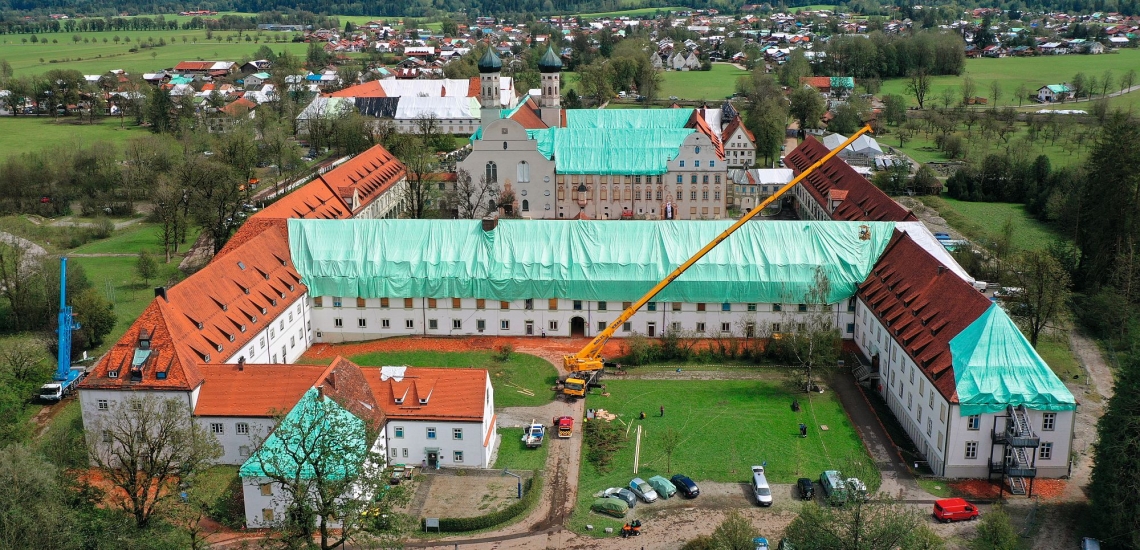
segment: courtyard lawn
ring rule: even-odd
[[[75,249],[71,253],[88,254],[115,253],[124,254],[137,254],[142,251],[146,251],[161,263],[165,261],[163,250],[161,234],[161,228],[158,224],[143,222],[139,222],[115,231],[109,238],[92,242]],[[201,228],[195,227],[189,227],[186,243],[193,243],[197,238]],[[191,245],[179,245],[179,252],[184,253]],[[172,256],[172,263],[176,261]]]
[[[361,366],[407,365],[415,367],[484,368],[489,371],[495,393],[495,407],[539,406],[553,401],[554,393],[551,388],[557,381],[557,371],[549,362],[536,356],[514,352],[506,362],[495,361],[491,351],[447,352],[422,350],[422,351],[379,352],[349,356],[350,360]],[[520,394],[521,388],[530,391],[533,395]]]
[[[875,478],[866,480],[869,487],[877,490],[880,480],[860,440],[834,393],[809,394],[789,392],[783,379],[765,380],[698,381],[606,380],[609,398],[595,392],[587,398],[587,408],[603,409],[619,416],[615,422],[624,429],[629,422],[643,427],[639,473],[632,473],[636,426],[629,427],[627,444],[614,455],[609,472],[600,472],[586,457],[585,448],[580,471],[578,501],[570,524],[573,530],[583,533],[585,523],[593,523],[597,534],[605,527],[620,527],[623,522],[589,512],[594,493],[615,486],[625,487],[634,476],[646,479],[655,475],[686,474],[697,482],[748,482],[751,466],[765,463],[768,478],[771,483],[790,484],[800,477],[817,478],[823,470],[872,471]],[[681,441],[673,453],[671,471],[660,441],[668,427],[678,431]],[[809,425],[808,438],[799,437],[798,424]],[[798,399],[802,408],[797,413],[791,410],[792,399]],[[777,504],[789,500],[785,494],[777,492]],[[662,404],[666,408],[664,418],[657,416]],[[648,418],[637,420],[643,410]]]
[[[1013,247],[1023,250],[1039,250],[1045,248],[1054,241],[1063,238],[1047,226],[1031,216],[1022,204],[960,201],[944,195],[940,197],[926,196],[920,198],[925,205],[938,211],[948,224],[961,231],[973,240],[992,242],[1001,236],[1006,219],[1013,220]]]
[[[543,445],[537,449],[527,449],[521,439],[525,430],[521,428],[500,428],[498,431],[500,438],[498,453],[493,468],[501,469],[541,471],[544,469],[548,453],[548,446],[554,444],[562,444],[554,437],[552,432],[548,431]]]
[[[76,117],[64,117],[54,120],[49,117],[26,116],[0,117],[0,157],[24,153],[89,147],[98,142],[113,143],[121,153],[123,144],[132,137],[150,135],[149,131],[138,127],[128,120],[122,129],[118,118],[103,118],[92,124],[80,123]]]
[[[658,99],[665,100],[674,96],[680,99],[697,100],[706,100],[718,106],[727,97],[732,95],[736,89],[736,83],[739,77],[749,75],[747,71],[742,70],[731,64],[725,63],[713,63],[711,71],[668,71],[661,73],[662,79]]]
[[[1140,66],[1140,49],[1122,49],[1115,53],[1096,55],[1077,55],[967,59],[964,76],[944,76],[934,77],[927,99],[927,108],[937,102],[942,90],[949,87],[960,88],[965,75],[973,76],[976,87],[975,96],[991,97],[990,84],[995,80],[1001,83],[1002,95],[998,102],[1000,106],[1018,106],[1018,99],[1013,92],[1023,82],[1031,95],[1042,86],[1072,81],[1074,75],[1082,72],[1088,77],[1095,76],[1099,81],[1105,71],[1112,70],[1118,92],[1120,77],[1130,69]],[[896,94],[906,97],[910,104],[917,106],[917,102],[906,89],[908,78],[897,78],[884,81],[879,95]],[[1089,103],[1081,102],[1070,108],[1078,109],[1090,107]],[[1024,99],[1023,105],[1034,106],[1032,100]],[[1139,91],[1127,95],[1140,94]]]

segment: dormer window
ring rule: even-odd
[[[119,374],[119,370],[109,370],[107,374],[108,378],[114,379],[118,378]]]
[[[245,333],[246,331],[246,325],[243,324],[239,326],[239,328],[240,332]]]
[[[424,405],[428,404],[428,398],[423,398],[419,399],[419,405]]]
[[[244,271],[246,268],[245,264],[241,261],[238,261],[237,264],[239,268],[240,269]]]
[[[224,348],[223,347],[222,345],[218,344],[217,346],[216,344],[216,349],[218,352],[222,352]]]
[[[403,404],[404,400],[404,398],[402,397],[398,397],[394,399],[395,404],[399,404],[397,405]]]
[[[203,357],[204,362],[209,363],[211,359],[211,355],[207,354]],[[219,347],[219,351],[221,351],[220,346]]]
[[[228,340],[231,342],[235,341],[235,335],[231,334],[228,334]]]
[[[262,307],[258,309],[260,309],[261,314],[265,315],[267,313],[267,309],[263,307]]]

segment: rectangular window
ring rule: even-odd
[[[633,302],[623,302],[622,308],[624,309],[628,309],[631,307],[632,303]]]
[[[923,412],[923,408],[922,410],[920,405],[917,412],[917,421],[919,425],[919,427],[921,427],[921,423]]]
[[[969,441],[965,443],[965,450],[964,459],[977,459],[979,443],[975,441]]]
[[[707,191],[702,191],[702,200],[706,202],[709,198],[709,192]],[[707,177],[706,175],[706,179],[707,181]],[[704,182],[707,183],[707,182],[708,181]]]
[[[333,306],[334,308],[338,308],[342,307],[342,298],[340,297],[333,297]]]
[[[404,436],[404,428],[402,427],[394,427],[394,437],[397,438],[403,438]]]
[[[380,307],[383,308],[389,308],[390,305],[389,298],[384,297],[386,298],[380,298]]]
[[[366,328],[367,326],[367,322],[366,318],[358,318],[358,327],[361,328]]]
[[[550,321],[549,320],[548,326],[549,324],[549,330],[553,331],[557,331],[558,329],[558,321],[554,320]]]
[[[558,299],[556,298],[552,298],[548,300],[548,310],[557,310],[558,308]]]
[[[463,429],[461,428],[454,428],[453,431],[453,439],[456,440],[462,440],[463,438]]]
[[[929,438],[932,434],[932,418],[928,416],[927,423],[927,434]]]
[[[682,303],[680,302],[673,302],[672,305],[672,311],[677,312],[683,311],[682,310]]]
[[[509,310],[510,306],[510,302],[508,301],[501,301],[500,304],[500,309],[503,310]]]
[[[695,160],[694,163],[694,167],[700,167],[700,160]]]
[[[747,311],[752,312],[756,312],[757,310],[757,304],[755,303],[748,303],[746,307]]]
[[[932,390],[929,395],[928,406],[929,408],[933,409],[934,399],[934,392],[932,387]]]
[[[479,332],[485,331],[486,323],[486,321],[482,319],[478,319],[476,325],[477,323],[477,331],[481,331]]]
[[[679,174],[676,177],[676,183],[681,184],[683,183],[683,175]],[[679,189],[679,191],[677,191],[677,200],[682,200],[682,193]]]
[[[524,309],[527,310],[533,310],[534,308],[533,303],[533,299],[528,298],[524,300]]]
[[[854,312],[856,309],[856,299],[853,297],[848,300],[847,307],[847,311],[850,312]]]
[[[250,447],[248,446],[240,446],[239,449],[239,456],[243,457],[247,457],[250,456]]]
[[[404,301],[404,308],[407,309],[412,309],[414,306],[414,302],[412,298],[405,298]]]
[[[390,320],[388,319],[382,319],[381,321],[381,325],[382,329],[389,329],[390,327]]]
[[[406,329],[414,329],[414,320],[410,319],[405,320],[405,325]]]
[[[727,333],[731,331],[731,327],[730,323],[726,322],[722,322],[721,325],[720,331],[723,333]]]
[[[235,424],[235,433],[241,435],[249,435],[249,427],[248,423],[240,422]]]
[[[1039,453],[1038,458],[1042,460],[1047,460],[1051,459],[1053,443],[1049,442],[1042,442],[1039,448]]]
[[[438,328],[438,320],[434,319],[431,319],[427,321],[429,326],[428,325],[429,330],[437,330]]]
[[[356,307],[359,308],[365,308],[366,306],[366,299],[364,298],[358,298],[360,297],[356,298]]]
[[[210,423],[210,429],[212,434],[220,435],[224,435],[224,425],[221,423]]]
[[[782,327],[781,323],[772,323],[771,328],[771,330],[773,334],[777,334],[781,332]]]
[[[947,411],[946,404],[941,402],[940,407],[940,422],[945,422],[946,420],[946,415]]]
[[[403,458],[407,458],[409,457],[409,453],[408,448],[403,448],[402,451],[402,456]]]
[[[457,463],[462,463],[463,461],[463,451],[454,451],[453,454],[453,461]]]
[[[272,496],[272,488],[271,484],[261,484],[259,488],[261,496]]]
[[[731,310],[731,304],[729,303],[723,303],[721,307],[722,312],[730,312]]]
[[[97,402],[97,409],[100,410],[108,410],[109,408],[109,404],[107,399],[99,399]]]
[[[500,326],[501,330],[509,330],[510,328],[510,321],[508,320],[501,320],[500,322]]]
[[[428,305],[428,308],[432,309],[436,309],[437,307],[437,299],[433,298],[429,298],[427,301]]]
[[[453,319],[452,322],[452,326],[453,330],[461,330],[462,328],[462,320],[458,319]]]
[[[323,298],[321,297],[314,297],[314,306],[315,308],[319,308],[323,307]]]
[[[696,309],[698,312],[702,312],[706,311],[706,304],[704,303],[697,303],[696,305]]]
[[[655,302],[648,302],[647,307],[647,311],[654,312],[652,311],[657,311],[657,303]]]
[[[110,431],[108,430],[103,430],[102,435],[102,442],[105,443],[111,443],[112,441],[112,435]]]
[[[913,410],[913,394],[909,393],[907,395],[907,406],[908,410]]]
[[[773,304],[772,305],[772,311],[777,312],[781,312],[782,310],[782,304],[775,303]]]
[[[452,308],[455,309],[461,309],[462,307],[462,300],[459,298],[453,298],[452,301]]]
[[[430,427],[426,429],[426,435],[427,439],[431,440],[435,440],[436,438],[436,428],[432,427]]]
[[[601,301],[597,303],[597,310],[600,311],[607,311],[608,304],[604,301]]]
[[[709,163],[709,167],[715,167],[715,160],[710,160]]]
[[[1042,426],[1042,431],[1054,431],[1056,423],[1056,413],[1051,412],[1043,413]]]
[[[696,331],[700,333],[706,332],[705,331],[705,323],[703,322],[700,322],[696,323]]]
[[[485,299],[477,299],[476,302],[476,309],[481,310],[485,309]]]
[[[598,321],[597,325],[598,327],[598,332],[600,332],[604,331],[607,327],[607,323],[604,321]]]
[[[679,167],[685,167],[685,160],[680,160],[679,163]]]
[[[967,417],[967,430],[980,430],[980,415],[971,415]]]
[[[797,306],[799,312],[806,312],[807,310],[807,305],[802,303]]]
[[[670,330],[674,332],[679,332],[681,329],[681,323],[679,322],[672,322],[670,325]]]
[[[848,323],[846,329],[846,333],[849,334],[853,334],[855,326],[855,324],[853,323]]]
[[[574,311],[579,311],[583,310],[583,301],[581,300],[573,300],[572,306]]]
[[[622,331],[625,332],[631,332],[632,328],[632,326],[630,322],[624,322],[622,326]]]
[[[342,328],[343,326],[343,322],[342,318],[334,318],[334,327],[337,328]]]
[[[267,523],[271,523],[275,521],[274,514],[274,510],[272,509],[266,508],[262,510],[262,516],[263,522]],[[265,496],[271,496],[271,492],[270,495]]]

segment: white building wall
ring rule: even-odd
[[[991,433],[996,419],[1002,427],[1005,422],[992,414],[980,415],[978,429],[970,429],[969,417],[962,416],[959,405],[949,403],[939,394],[930,381],[862,301],[858,299],[856,308],[854,341],[867,357],[879,356],[880,376],[878,391],[911,439],[926,458],[935,475],[954,478],[978,478],[987,476],[991,449]],[[1030,410],[1032,425],[1043,443],[1053,443],[1049,458],[1037,460],[1038,477],[1059,477],[1067,474],[1074,415],[1072,411],[1057,412],[1053,430],[1042,431],[1043,412]],[[966,442],[978,442],[976,458],[966,458]],[[993,452],[995,457],[1000,457],[1003,448],[995,445]]]
[[[427,464],[427,453],[433,449],[438,453],[439,459],[438,466],[444,468],[489,468],[490,452],[483,446],[487,431],[496,429],[489,422],[489,418],[483,422],[460,422],[429,420],[404,420],[397,417],[390,417],[385,427],[385,437],[387,441],[388,459],[389,464],[408,464],[422,467]],[[462,430],[462,438],[457,440],[454,436],[454,430]],[[429,438],[429,429],[435,429],[435,438]],[[462,452],[462,460],[456,460],[456,452]]]
[[[311,302],[306,294],[301,295],[275,318],[265,325],[263,329],[242,348],[234,351],[224,362],[230,364],[236,364],[243,356],[248,364],[293,364],[313,343],[310,317],[311,313]]]
[[[196,416],[195,421],[202,428],[216,437],[223,450],[223,456],[216,461],[220,464],[239,465],[244,463],[257,448],[258,443],[264,440],[272,430],[275,425],[273,418],[259,417],[232,417]]]
[[[724,143],[726,162],[729,168],[747,168],[752,166],[756,161],[756,147],[754,143],[748,139],[743,129],[737,128],[733,133]]]
[[[458,163],[457,167],[467,171],[476,182],[488,172],[488,163],[495,163],[493,173],[501,191],[509,185],[514,192],[519,215],[524,218],[539,219],[556,217],[554,190],[555,162],[547,159],[537,151],[537,141],[528,139],[525,128],[516,121],[508,119],[497,119],[483,126],[483,139],[472,142],[472,151],[466,158]]]
[[[335,307],[337,297],[321,297],[322,306],[311,309],[316,342],[332,343],[408,335],[448,336],[471,335],[538,336],[571,336],[575,323],[581,323],[583,336],[594,336],[623,311],[626,303],[558,299],[553,310],[549,299],[517,300],[508,302],[505,310],[499,301],[484,300],[482,310],[475,298],[458,298],[460,307],[454,308],[452,299],[433,299],[411,298],[411,307],[406,307],[404,298],[387,298],[388,307],[383,307],[384,300],[378,298],[364,299],[364,308],[358,307],[356,298],[340,298],[341,307]],[[626,325],[615,333],[615,337],[627,337],[636,333],[660,338],[668,329],[693,332],[698,336],[716,337],[729,333],[743,337],[746,324],[752,322],[758,336],[769,329],[786,332],[791,329],[772,325],[787,323],[801,314],[798,304],[738,303],[727,304],[652,302],[636,312]],[[836,325],[844,339],[851,339],[854,320],[854,302],[846,301],[832,305]]]
[[[141,392],[128,389],[93,389],[81,388],[78,393],[83,423],[87,435],[95,441],[102,441],[102,432],[100,427],[108,416],[112,414],[118,405],[129,399],[138,397],[162,400],[169,399],[185,403],[190,411],[194,409],[201,386],[191,391],[151,391]]]
[[[407,181],[406,176],[393,185],[386,191],[375,199],[367,206],[355,215],[352,219],[388,219],[397,218],[404,209],[404,201],[407,194]]]

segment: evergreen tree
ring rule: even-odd
[[[1090,487],[1091,504],[1106,548],[1140,548],[1140,532],[1136,528],[1136,519],[1140,513],[1140,501],[1135,496],[1140,493],[1140,463],[1135,454],[1140,441],[1140,359],[1134,359],[1118,371],[1113,397],[1108,402],[1104,414],[1098,422],[1098,441],[1095,446],[1095,459]]]

